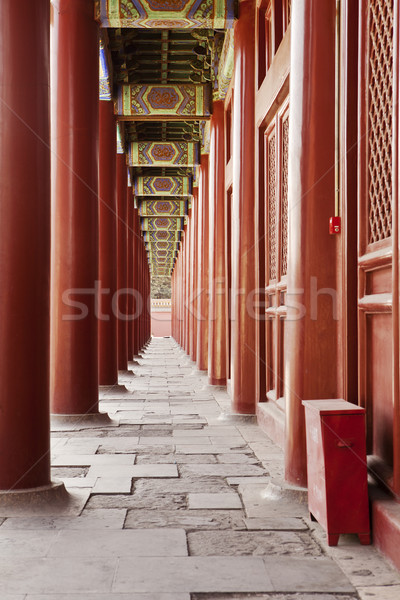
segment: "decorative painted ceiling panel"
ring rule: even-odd
[[[135,194],[139,196],[165,196],[169,195],[174,196],[186,196],[192,194],[192,178],[183,176],[159,177],[153,177],[148,176],[144,177],[136,177],[135,182]]]
[[[186,216],[188,211],[188,202],[183,200],[162,199],[158,200],[154,200],[142,201],[139,208],[139,214],[143,217],[151,217],[159,215],[161,216],[180,217]]]
[[[161,166],[165,167],[170,166],[178,166],[189,167],[199,164],[199,151],[198,144],[193,142],[132,142],[129,146],[129,166]]]
[[[181,236],[181,231],[176,231],[160,230],[154,231],[144,231],[144,237],[145,241],[151,243],[161,241],[176,242],[176,243],[180,242]]]
[[[118,99],[116,106],[118,116],[130,117],[155,116],[162,118],[164,116],[184,117],[189,118],[210,116],[210,99],[211,89],[209,85],[183,84],[179,85],[165,84],[149,85],[132,84],[119,86]]]
[[[234,25],[236,4],[235,0],[95,0],[96,16],[102,27],[133,28],[191,29],[196,28],[227,29]]]
[[[142,218],[142,231],[156,231],[160,234],[164,229],[168,232],[173,231],[177,232],[183,229],[184,223],[184,218],[158,217],[153,218]]]

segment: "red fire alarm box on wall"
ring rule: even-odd
[[[357,533],[361,544],[370,544],[370,531],[367,477],[365,429],[365,409],[342,400],[304,400],[306,423],[308,483],[308,498],[310,515],[326,529],[329,545],[337,545],[341,533]]]

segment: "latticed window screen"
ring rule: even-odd
[[[268,139],[268,206],[268,243],[269,265],[269,279],[274,281],[277,277],[277,263],[276,240],[277,213],[276,206],[276,137],[275,132]]]
[[[393,0],[369,0],[368,21],[369,44],[368,87],[368,196],[368,212],[369,226],[368,243],[372,243],[389,238],[392,233],[392,131],[393,91],[392,87],[393,71]]]
[[[282,180],[281,193],[281,272],[282,276],[287,275],[288,234],[288,157],[289,135],[289,117],[287,116],[282,124],[282,172],[281,176]]]

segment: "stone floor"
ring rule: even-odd
[[[82,421],[54,426],[52,445],[54,478],[63,479],[71,495],[70,503],[62,508],[47,508],[36,515],[7,512],[0,520],[0,600],[352,600],[389,600],[400,599],[400,577],[372,547],[361,547],[355,537],[342,535],[338,548],[328,548],[322,528],[308,519],[305,491],[291,488],[283,483],[283,459],[281,451],[253,423],[229,420],[224,414],[229,412],[229,399],[225,389],[212,387],[173,340],[157,338],[153,340],[141,358],[130,366],[132,370],[121,375],[120,384],[127,388],[101,390],[101,409],[110,413],[112,421],[108,426]]]

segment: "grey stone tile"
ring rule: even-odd
[[[294,517],[280,517],[277,515],[269,518],[246,518],[245,523],[248,530],[264,530],[297,531],[304,531],[309,529],[303,519]]]
[[[167,477],[178,477],[177,465],[165,464],[146,464],[144,465],[136,465],[132,466],[118,465],[114,466],[106,465],[96,465],[91,467],[88,473],[88,477],[135,477],[133,478],[148,477],[160,478]]]
[[[50,548],[49,556],[62,558],[69,557],[84,557],[88,558],[109,557],[155,557],[188,556],[185,531],[181,529],[168,529],[136,529],[110,530],[106,531],[102,530],[92,531],[89,537],[78,531],[61,531]]]
[[[28,595],[25,600],[190,600],[190,594],[162,594],[164,593],[149,594],[115,593],[109,592],[106,594],[93,594],[89,593],[85,594],[62,594]],[[1,600],[24,600],[25,596],[13,596],[1,597]]]
[[[219,463],[224,464],[257,464],[259,461],[255,458],[248,455],[244,453],[236,453],[232,452],[228,454],[218,454],[217,457]]]
[[[260,556],[321,556],[322,552],[318,544],[314,541],[309,533],[285,531],[236,531],[228,530],[224,531],[188,532],[188,538],[190,555],[209,556],[243,556],[247,555]]]
[[[33,556],[42,557],[46,556],[52,544],[56,539],[58,535],[58,531],[37,531],[13,530],[2,527],[0,529],[0,557],[31,557]]]
[[[165,510],[161,509],[157,510],[134,510],[128,510],[125,526],[127,528],[170,527],[177,527],[189,530],[238,529],[245,529],[242,513],[236,510],[228,511],[219,510],[213,512],[205,510]]]
[[[242,505],[239,496],[233,493],[189,493],[188,498],[188,505],[189,509],[242,509]]]
[[[232,476],[259,475],[264,475],[265,470],[257,466],[251,465],[221,464],[209,465],[211,464],[205,464],[203,465],[185,465],[181,467],[181,474],[184,476],[188,475],[209,476],[232,477]]]
[[[240,591],[253,592],[262,592],[273,591],[272,584],[264,565],[262,559],[250,557],[188,557],[163,559],[153,558],[121,559],[114,582],[113,591],[152,592],[162,592],[166,590],[173,592],[236,592]],[[153,577],[156,572],[158,577]]]
[[[333,560],[323,557],[298,558],[288,557],[283,558],[264,558],[267,571],[272,582],[273,590],[277,592],[292,592],[351,593],[355,590],[347,578]]]
[[[359,596],[361,600],[398,600],[400,597],[400,585],[389,585],[387,586],[376,586],[362,587],[357,589]]]
[[[77,517],[36,517],[10,518],[5,521],[1,527],[0,531],[4,529],[21,530],[78,529],[87,529],[91,530],[102,529],[122,529],[126,518],[126,510],[122,509],[107,509],[109,510],[97,509],[89,510],[85,509],[81,516]]]
[[[261,484],[265,485],[270,482],[270,478],[267,476],[251,476],[245,477],[227,477],[227,484],[234,486],[251,483],[257,484]]]
[[[66,488],[92,488],[96,482],[96,478],[78,477],[60,477],[64,484]]]
[[[98,477],[92,490],[92,494],[119,494],[130,493],[132,485],[132,479],[124,477],[120,478]]]
[[[61,561],[57,558],[13,558],[0,558],[0,588],[3,594],[19,594],[23,593],[38,594],[83,593],[87,592],[96,593],[105,593],[110,592],[118,559],[109,558],[105,559],[68,558]]]
[[[103,465],[133,465],[136,457],[135,454],[118,454],[114,455],[100,454],[94,454],[92,455],[60,455],[54,458],[52,462],[52,466],[80,466]]]

